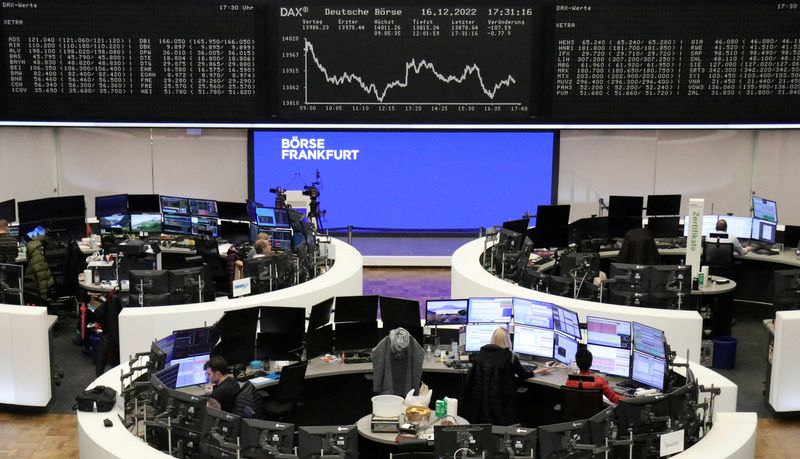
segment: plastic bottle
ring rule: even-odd
[[[431,348],[430,343],[427,347],[424,359],[425,362],[428,363],[432,362],[434,358],[433,352]]]

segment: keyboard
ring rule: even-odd
[[[372,357],[371,353],[367,352],[353,352],[349,353],[345,352],[344,355],[343,361],[345,364],[372,363]]]
[[[531,372],[535,371],[538,367],[538,365],[534,363],[526,362],[522,362],[521,365],[526,371]]]
[[[776,250],[767,249],[763,248],[761,248],[753,250],[753,253],[760,255],[765,255],[769,256],[778,255],[780,252]]]

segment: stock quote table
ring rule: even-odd
[[[0,121],[200,122],[249,123],[288,121],[591,123],[677,123],[796,122],[800,90],[800,3],[776,1],[712,1],[695,4],[675,0],[590,2],[583,0],[507,0],[490,4],[469,0],[453,4],[416,0],[351,4],[318,1],[292,2],[275,0],[139,2],[84,0],[69,2],[40,0],[2,2]]]

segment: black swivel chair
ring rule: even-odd
[[[703,242],[703,264],[709,267],[709,274],[732,278],[734,260],[733,255],[733,243],[722,242],[718,239],[710,239]]]
[[[572,388],[565,386],[561,386],[562,402],[562,417],[564,422],[590,418],[604,409],[602,389],[594,389]]]
[[[283,367],[281,371],[281,376],[277,385],[274,389],[269,389],[264,405],[265,414],[267,419],[276,420],[283,420],[297,412],[299,402],[303,393],[303,385],[307,368],[308,362],[304,361]]]

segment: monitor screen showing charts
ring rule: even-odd
[[[587,316],[587,343],[627,349],[631,348],[631,323],[627,321],[622,321],[591,316]]]
[[[629,377],[630,373],[630,363],[631,357],[630,350],[604,346],[588,344],[587,348],[593,355],[591,370],[599,372],[604,374],[625,377]]]
[[[554,332],[553,330],[521,325],[515,326],[513,341],[513,348],[515,352],[526,355],[540,357],[549,358],[553,358],[553,352]]]
[[[507,329],[507,325],[489,324],[469,324],[466,326],[465,347],[465,352],[478,352],[482,346],[490,343],[493,334],[500,326]]]
[[[665,360],[661,359],[642,353],[634,351],[633,356],[631,379],[640,383],[659,390],[663,390],[664,386],[666,373],[667,369]]]
[[[470,298],[468,306],[468,319],[470,323],[507,323],[511,321],[512,315],[512,298],[507,297],[501,298]]]
[[[176,388],[184,387],[206,383],[206,375],[204,365],[210,358],[210,354],[202,354],[179,359],[172,360],[172,364],[179,365],[178,375],[176,384]]]
[[[528,325],[551,329],[553,328],[553,317],[552,304],[529,299],[517,298],[513,298],[513,312],[515,324]]]
[[[581,334],[580,325],[577,313],[573,311],[554,305],[553,308],[553,321],[554,329],[580,340],[582,336]]]
[[[635,351],[643,352],[658,358],[665,359],[665,344],[663,331],[658,329],[635,322],[633,322],[633,346]]]
[[[573,338],[556,331],[553,343],[553,357],[560,362],[570,366],[574,360],[578,347],[578,341]]]

